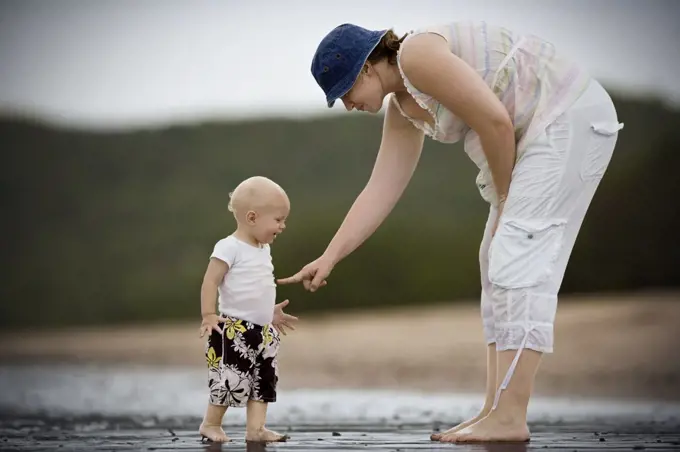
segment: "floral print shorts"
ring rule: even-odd
[[[223,331],[222,335],[213,330],[206,346],[206,356],[209,372],[209,400],[212,405],[234,407],[244,407],[249,400],[271,403],[276,401],[278,376],[277,356],[280,342],[279,334],[270,324],[262,326],[231,317],[223,317],[224,321],[220,326]]]

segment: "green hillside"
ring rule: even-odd
[[[0,291],[0,323],[5,327],[46,323],[58,325],[195,318],[199,311],[199,288],[213,244],[231,231],[235,222],[226,208],[228,192],[242,179],[255,174],[269,176],[287,189],[293,205],[287,231],[278,239],[273,250],[277,276],[286,276],[320,254],[369,176],[380,140],[381,118],[349,113],[341,117],[302,121],[275,120],[172,127],[160,130],[115,133],[96,133],[62,130],[24,121],[6,119],[0,122],[2,223],[3,245]],[[476,170],[459,145],[445,146],[427,140],[422,162],[407,193],[383,228],[335,271],[326,289],[312,295],[297,287],[280,287],[281,299],[290,297],[292,312],[382,305],[448,301],[476,297],[479,290],[478,249],[487,210],[474,185]],[[655,103],[617,99],[618,114],[625,124],[614,159],[586,220],[563,286],[564,291],[615,291],[680,285],[680,249],[673,241],[680,222],[678,169],[680,165],[680,114]]]

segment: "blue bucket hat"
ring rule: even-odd
[[[338,26],[329,32],[321,41],[312,59],[311,71],[316,81],[325,93],[328,107],[332,107],[337,99],[343,96],[350,90],[360,73],[371,53],[379,43],[388,30],[369,30],[353,24],[346,23]]]

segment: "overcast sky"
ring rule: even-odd
[[[593,74],[609,86],[633,93],[653,93],[680,105],[680,26],[680,0],[388,0],[325,2],[306,0],[0,0],[0,109],[27,111],[57,121],[84,126],[115,127],[210,118],[328,113],[322,93],[309,73],[310,60],[320,38],[341,22],[353,22],[371,28],[395,27],[398,33],[424,25],[456,20],[480,19],[543,36],[590,69]]]

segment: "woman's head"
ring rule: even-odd
[[[311,70],[314,77],[326,95],[328,106],[332,107],[337,99],[341,99],[348,110],[355,109],[377,113],[382,106],[384,98],[392,89],[386,79],[388,74],[396,71],[397,53],[405,36],[400,38],[391,30],[372,31],[352,24],[344,24],[337,27],[324,37],[317,49],[313,58]]]

